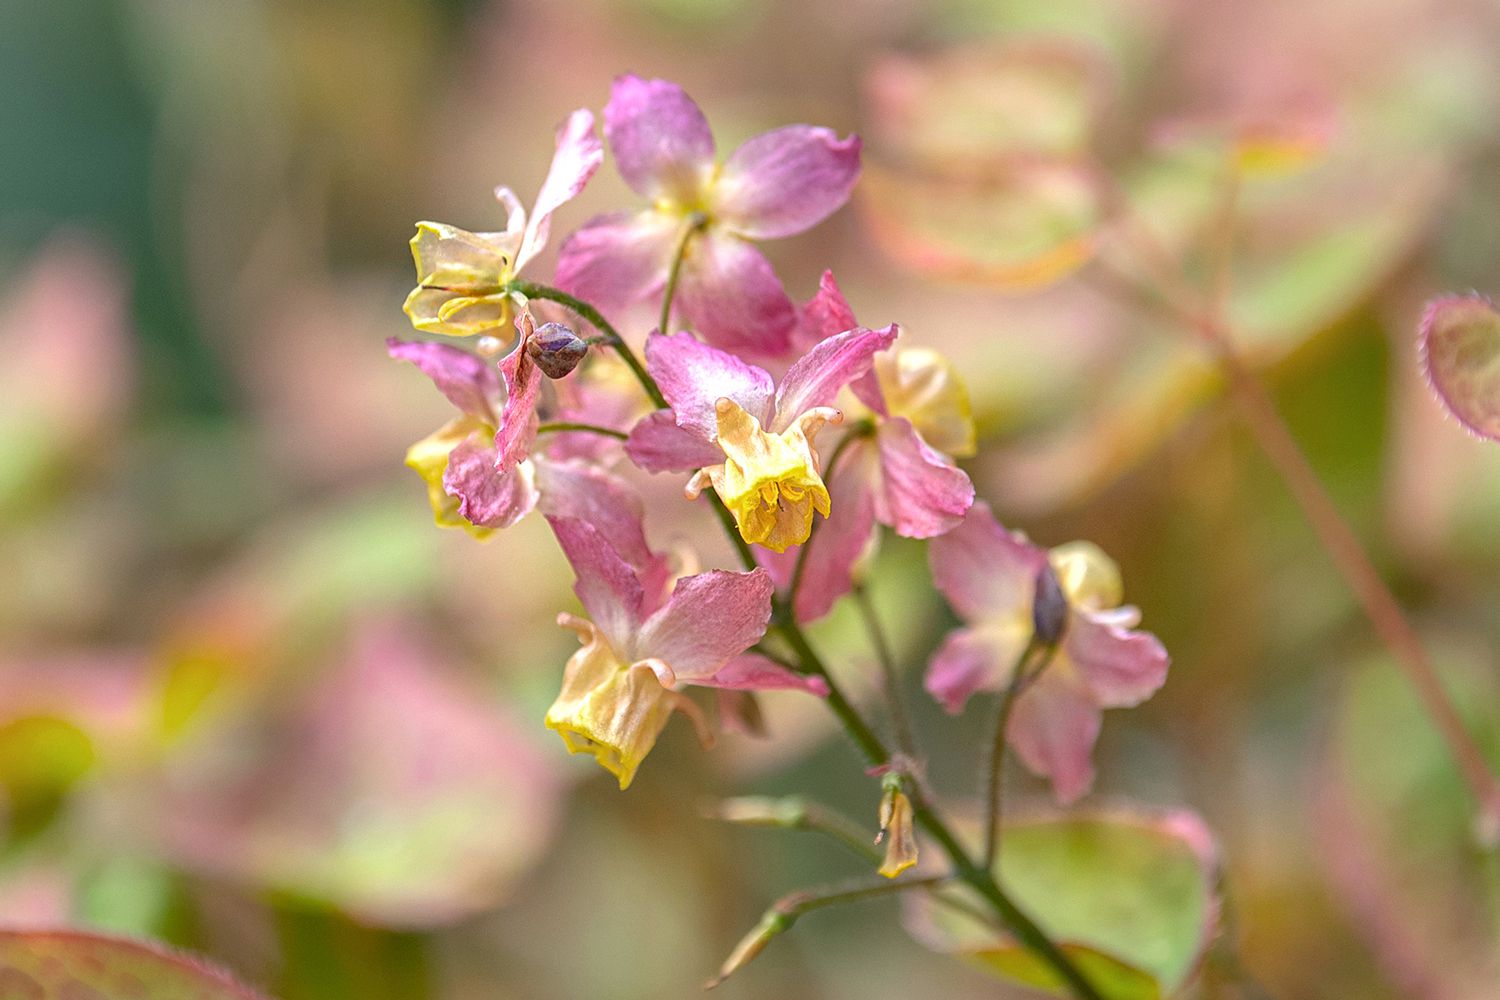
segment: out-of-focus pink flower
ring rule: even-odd
[[[572,113],[557,129],[555,156],[529,216],[514,193],[507,187],[496,188],[495,195],[507,210],[507,228],[502,232],[472,233],[443,223],[420,222],[411,243],[419,281],[402,307],[418,330],[461,336],[497,332],[508,336],[516,298],[503,287],[547,244],[552,213],[579,193],[604,159],[602,145],[594,130],[594,116],[583,108]]]
[[[867,550],[877,521],[906,537],[931,538],[956,526],[974,501],[974,488],[967,474],[952,459],[974,454],[975,432],[968,395],[954,365],[935,351],[902,346],[899,334],[893,349],[876,354],[870,371],[852,383],[853,392],[870,408],[864,423],[849,432],[856,436],[843,447],[836,467],[826,470],[829,491],[841,512],[809,539],[806,559],[796,555],[768,556],[764,562],[780,586],[788,586],[802,561],[802,577],[793,600],[799,621],[822,618],[852,586],[855,565]],[[818,293],[803,307],[799,339],[809,342],[859,327],[831,272],[824,272]]]
[[[642,467],[652,471],[699,469],[686,489],[691,499],[710,483],[734,515],[743,539],[779,552],[808,540],[815,511],[830,518],[831,498],[820,474],[812,439],[826,422],[840,422],[843,413],[831,406],[844,386],[868,372],[875,356],[895,341],[895,327],[882,330],[850,329],[822,340],[791,366],[778,387],[768,372],[707,344],[686,332],[670,336],[654,333],[646,344],[647,365],[671,408],[646,416],[631,433],[626,452]]]
[[[1420,325],[1419,349],[1424,372],[1431,388],[1448,410],[1466,429],[1483,438],[1500,442],[1500,313],[1490,301],[1478,295],[1441,297],[1428,304]]]
[[[622,177],[633,190],[652,201],[651,208],[597,217],[567,239],[561,250],[556,280],[561,287],[608,309],[661,295],[678,245],[688,237],[674,300],[688,324],[716,346],[764,357],[784,352],[797,321],[795,310],[770,265],[750,241],[795,235],[822,221],[845,203],[860,169],[860,141],[854,136],[841,140],[829,129],[803,125],[786,126],[749,139],[718,165],[713,137],[702,111],[680,87],[669,82],[627,75],[617,78],[604,114],[606,137]]]
[[[1060,802],[1071,802],[1089,790],[1093,779],[1092,750],[1100,729],[1103,709],[1134,706],[1148,698],[1164,683],[1170,658],[1154,635],[1133,630],[1141,618],[1137,608],[1121,605],[1122,585],[1117,565],[1091,543],[1076,542],[1046,551],[999,524],[986,504],[978,502],[957,528],[930,543],[929,555],[935,583],[967,626],[951,633],[929,663],[926,689],[951,712],[958,712],[977,690],[1002,690],[1010,684],[1018,661],[1033,639],[1037,580],[1049,563],[1067,601],[1061,637],[1046,667],[1017,697],[1010,732],[1013,747],[1030,770],[1049,779]]]
[[[771,615],[772,580],[762,571],[736,572],[716,570],[676,579],[641,572],[591,520],[554,516],[549,521],[577,577],[575,590],[589,618],[560,614],[558,623],[577,632],[582,647],[569,659],[560,694],[547,715],[546,724],[560,734],[571,753],[589,752],[627,788],[674,710],[682,710],[702,726],[695,705],[674,688],[690,685],[736,690],[798,689],[825,695],[826,689],[818,678],[798,675],[763,657],[741,655],[763,636]]]

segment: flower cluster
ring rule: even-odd
[[[443,342],[391,342],[390,353],[419,367],[460,412],[410,449],[407,461],[426,481],[437,523],[488,535],[539,509],[574,571],[581,610],[557,618],[580,639],[546,720],[572,752],[590,754],[626,788],[675,712],[687,715],[708,743],[714,722],[752,721],[754,691],[794,688],[822,698],[853,727],[863,726],[801,630],[855,589],[881,530],[928,541],[935,584],[966,624],[941,643],[928,668],[927,689],[952,712],[984,688],[1014,700],[1013,749],[1066,803],[1088,791],[1101,710],[1147,699],[1165,680],[1167,654],[1122,601],[1119,571],[1086,542],[1045,551],[999,525],[958,462],[977,451],[968,395],[954,364],[897,328],[861,326],[831,273],[824,273],[811,300],[796,306],[753,241],[800,233],[843,206],[859,172],[860,141],[801,124],[758,135],[718,164],[711,132],[699,107],[673,83],[626,76],[617,80],[603,116],[605,140],[621,177],[649,206],[593,219],[563,241],[552,286],[516,277],[545,246],[551,214],[581,190],[604,158],[590,111],[575,111],[558,130],[556,157],[529,219],[507,188],[496,192],[509,211],[506,231],[479,234],[424,221],[413,241],[419,283],[405,305],[417,329],[454,336],[481,334],[473,351]],[[695,553],[668,559],[649,543],[639,483],[645,475],[676,475],[685,504],[713,505],[743,560],[741,568],[697,571]],[[882,780],[881,833],[888,846],[881,873],[893,879],[918,860],[914,828],[926,803],[915,752],[889,753],[867,729],[857,734]],[[718,710],[690,693],[690,687],[716,689]],[[516,346],[495,362],[512,327]]]

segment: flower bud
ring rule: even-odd
[[[526,344],[528,354],[546,376],[552,379],[561,379],[575,369],[588,352],[588,344],[566,325],[550,321],[540,326]]]
[[[1067,597],[1063,591],[1057,576],[1050,563],[1043,563],[1035,578],[1035,589],[1032,612],[1033,634],[1037,642],[1050,647],[1056,646],[1062,638],[1066,627],[1069,608]]]
[[[887,783],[880,807],[880,832],[876,842],[885,841],[886,852],[878,873],[888,878],[895,878],[918,862],[918,847],[914,829],[913,809],[910,800],[901,788],[899,780]]]
[[[764,915],[760,923],[740,941],[721,967],[717,975],[704,984],[704,989],[713,989],[762,952],[772,939],[784,932],[792,925],[796,917],[773,908]]]

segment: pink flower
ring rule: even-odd
[[[842,412],[831,406],[844,386],[868,372],[876,354],[894,342],[895,327],[883,330],[851,329],[819,342],[790,367],[778,387],[767,371],[701,342],[689,332],[668,336],[653,332],[646,345],[647,366],[671,407],[643,418],[631,433],[626,451],[636,463],[651,471],[699,469],[686,490],[692,499],[710,484],[733,513],[743,539],[779,552],[808,540],[815,512],[830,518],[831,496],[819,474],[819,460],[812,443],[823,424],[842,420]]]
[[[953,364],[933,350],[903,346],[899,334],[893,349],[875,355],[870,371],[851,383],[855,394],[869,407],[865,427],[843,448],[836,468],[827,469],[827,486],[842,514],[812,536],[793,608],[800,622],[822,618],[852,586],[855,566],[869,547],[876,522],[887,525],[904,537],[931,538],[957,526],[975,498],[969,476],[952,460],[975,453],[975,432],[967,392]],[[824,272],[817,295],[803,307],[799,339],[806,343],[859,325],[830,272]],[[765,560],[779,586],[789,585],[799,557],[792,555]]]
[[[1093,781],[1092,753],[1106,708],[1135,706],[1146,699],[1164,683],[1170,657],[1152,634],[1132,630],[1140,621],[1138,609],[1121,605],[1122,587],[1117,566],[1102,552],[1087,542],[1070,543],[1047,552],[1000,525],[984,502],[976,503],[958,527],[930,543],[929,556],[936,586],[968,626],[951,633],[929,663],[925,687],[951,712],[958,712],[976,690],[1003,690],[1011,683],[1014,666],[1033,636],[1033,611],[1039,573],[1050,564],[1067,602],[1062,636],[1042,673],[1020,693],[1015,705],[1010,732],[1012,747],[1030,770],[1051,780],[1058,799],[1066,804],[1086,793]]]
[[[832,130],[804,125],[787,126],[747,140],[721,164],[716,163],[714,139],[703,113],[681,88],[669,82],[627,75],[617,78],[604,114],[606,137],[622,177],[633,190],[652,201],[650,208],[598,217],[568,238],[561,249],[556,284],[607,309],[661,296],[677,246],[692,233],[680,271],[675,302],[687,324],[721,348],[767,356],[784,352],[797,321],[795,310],[768,262],[749,241],[793,236],[822,221],[845,203],[859,171],[860,141],[854,136],[840,141]]]
[[[494,194],[507,210],[507,226],[504,232],[473,233],[442,223],[420,222],[411,243],[419,282],[402,307],[418,330],[461,336],[492,332],[508,335],[514,314],[515,296],[503,288],[547,244],[552,214],[579,193],[603,160],[603,147],[595,132],[592,112],[582,109],[573,112],[557,129],[555,156],[529,216],[510,188],[498,187]]]
[[[616,547],[592,519],[550,517],[554,532],[577,577],[575,590],[589,618],[560,614],[558,623],[577,632],[582,647],[568,661],[560,694],[547,714],[546,725],[559,732],[571,753],[589,752],[627,788],[674,710],[682,710],[701,723],[696,706],[676,689],[685,684],[733,690],[798,689],[826,695],[822,680],[793,673],[763,657],[743,654],[764,635],[771,613],[772,582],[763,571],[739,572],[715,570],[675,580],[653,568],[644,572]]]

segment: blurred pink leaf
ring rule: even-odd
[[[153,944],[72,931],[0,931],[0,996],[10,1000],[265,1000],[262,995],[235,981],[230,975],[198,958]]]

